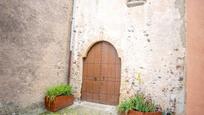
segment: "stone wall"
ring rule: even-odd
[[[69,43],[71,18],[72,12],[72,0],[0,0],[0,115],[10,115],[13,113],[20,114],[32,114],[36,115],[40,112],[39,108],[43,109],[44,106],[43,103],[44,96],[47,88],[54,85],[67,82],[67,74]]]
[[[151,96],[155,101],[161,105],[164,110],[170,109],[176,112],[177,115],[183,115],[184,111],[185,85],[184,87],[185,76],[184,69],[185,47],[184,9],[184,0],[148,0],[144,5],[133,7],[127,7],[127,0],[94,0],[90,2],[90,0],[75,0],[73,20],[72,43],[72,49],[73,54],[72,57],[71,80],[75,92],[75,96],[79,98],[81,96],[82,72],[83,65],[82,64],[82,59],[91,45],[98,41],[104,40],[112,43],[117,50],[121,59],[121,77],[120,100],[122,101],[140,90],[146,94]],[[137,73],[141,73],[141,77],[143,84],[139,85],[138,81],[135,78]]]

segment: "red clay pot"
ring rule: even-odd
[[[131,111],[128,111],[128,115],[162,115],[162,112],[141,112],[133,110],[129,110]]]
[[[74,100],[74,96],[59,96],[55,97],[54,101],[50,101],[48,97],[46,95],[45,100],[45,105],[46,109],[50,111],[55,112],[58,110],[68,106],[72,105]]]

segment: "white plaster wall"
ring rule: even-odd
[[[128,8],[126,5],[126,0],[75,0],[73,21],[72,38],[72,42],[71,49],[73,53],[72,57],[71,78],[71,84],[74,86],[75,96],[80,97],[82,78],[82,58],[86,53],[89,47],[97,41],[104,40],[113,44],[116,48],[121,58],[121,62],[122,66],[121,71],[121,92],[120,101],[135,94],[138,90],[142,90],[147,95],[149,95],[166,110],[168,108],[176,111],[178,115],[182,115],[184,111],[184,61],[185,51],[183,31],[184,27],[183,21],[184,21],[182,9],[184,7],[182,3],[175,0],[149,0],[142,6]],[[135,80],[136,74],[140,72],[142,76],[143,84],[139,85],[137,80]]]

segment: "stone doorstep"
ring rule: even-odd
[[[80,107],[89,109],[96,110],[100,111],[109,112],[113,114],[116,114],[117,112],[117,107],[115,106],[107,105],[96,103],[89,102],[83,101],[76,101],[71,107],[70,105],[70,109],[77,107]]]
[[[58,111],[53,113],[51,112],[46,112],[39,115],[118,115],[117,112],[117,107],[115,106],[101,104],[89,102],[83,101],[75,101],[73,105],[70,106]]]

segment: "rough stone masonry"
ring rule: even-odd
[[[82,59],[86,54],[89,48],[95,43],[99,41],[106,41],[112,44],[116,49],[121,60],[121,76],[120,99],[121,101],[135,94],[137,91],[142,90],[146,95],[150,95],[157,103],[159,103],[164,110],[170,110],[175,111],[177,115],[183,115],[184,113],[185,88],[184,84],[185,80],[184,66],[185,50],[185,46],[184,7],[184,0],[147,0],[145,4],[143,5],[132,7],[127,7],[127,0],[75,0],[73,16],[73,24],[71,49],[73,53],[72,57],[71,84],[74,86],[75,96],[79,98],[81,94],[83,63]],[[141,73],[141,78],[144,84],[139,84],[136,78],[136,73]]]
[[[74,88],[74,95],[78,98],[80,97],[82,78],[82,59],[89,49],[95,42],[103,40],[109,42],[114,45],[121,59],[121,76],[120,99],[122,101],[142,89],[145,94],[150,96],[165,109],[170,109],[176,112],[177,115],[183,115],[185,103],[185,80],[184,65],[185,51],[184,0],[146,0],[146,4],[133,7],[127,7],[127,0],[74,0],[74,9],[72,18],[72,4],[73,0],[0,0],[0,114],[35,114],[40,112],[43,107],[43,99],[47,88],[53,85],[67,82],[68,64],[68,60],[70,29],[71,19],[73,18],[71,44],[71,49],[73,53],[72,57],[71,72],[71,83]],[[138,82],[135,78],[137,73],[141,73],[141,78],[143,81],[142,87]]]

